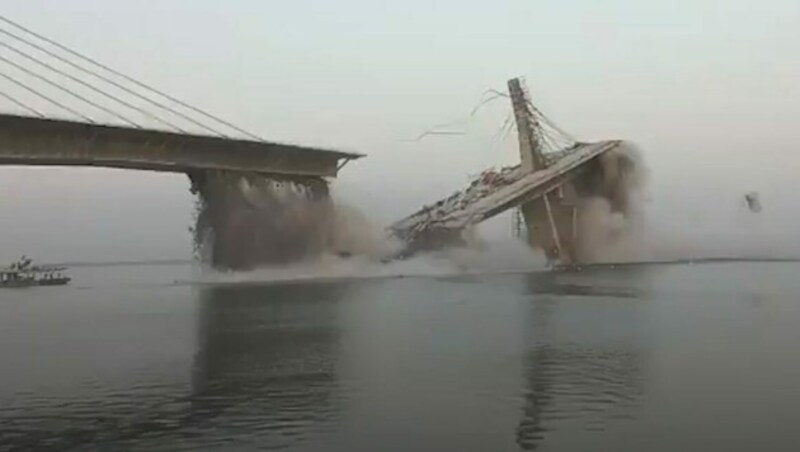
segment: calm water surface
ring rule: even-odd
[[[468,451],[556,450],[561,451],[800,450],[800,264],[743,264],[739,263],[594,270],[590,272],[453,278],[372,280],[316,284],[198,286],[169,284],[190,274],[190,268],[168,266],[73,269],[73,287],[0,291],[0,450],[248,450],[281,449],[291,451]]]

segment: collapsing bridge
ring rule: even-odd
[[[569,265],[588,260],[586,241],[581,238],[581,221],[582,199],[602,198],[608,201],[613,212],[627,212],[629,202],[626,189],[626,175],[632,171],[634,163],[630,156],[622,152],[624,142],[616,140],[591,143],[573,142],[547,153],[546,148],[549,141],[543,126],[550,122],[533,105],[521,80],[515,78],[508,81],[509,97],[512,103],[518,134],[521,164],[496,171],[486,170],[465,189],[430,205],[388,227],[390,234],[403,242],[404,246],[398,257],[405,258],[419,252],[463,243],[465,230],[510,209],[518,209],[524,222],[526,232],[521,234],[530,246],[543,250],[549,261]]]

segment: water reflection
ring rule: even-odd
[[[649,273],[647,269],[632,267],[620,267],[615,269],[595,268],[573,272],[546,272],[529,274],[527,278],[527,288],[528,294],[535,295],[545,294],[559,296],[586,296],[629,298],[642,298],[645,294],[645,284],[648,280]]]
[[[570,424],[584,431],[605,429],[606,424],[616,419],[631,417],[642,393],[643,373],[643,339],[639,333],[641,321],[633,304],[641,302],[637,297],[641,290],[628,286],[587,281],[592,276],[568,274],[530,275],[526,285],[532,297],[529,311],[525,373],[526,388],[521,419],[516,430],[516,442],[522,450],[535,450],[560,425]],[[587,296],[586,303],[573,299],[565,303],[565,299]],[[605,303],[597,296],[605,297],[612,302]]]
[[[492,450],[755,450],[772,442],[797,451],[791,420],[796,413],[797,350],[797,267],[729,266],[661,269],[657,272],[594,272],[497,276],[457,280],[403,279],[353,283],[285,286],[147,287],[13,292],[0,306],[0,450],[244,450],[282,448],[295,451]]]
[[[271,444],[277,446],[292,438],[301,438],[312,431],[316,432],[338,419],[339,407],[337,373],[340,334],[337,303],[348,290],[347,285],[325,284],[261,287],[221,287],[210,289],[205,293],[201,304],[198,337],[199,344],[192,381],[193,392],[191,400],[192,424],[201,425],[224,416],[226,428],[242,431],[263,446]]]
[[[324,285],[253,287],[214,287],[199,291],[196,303],[158,304],[158,315],[146,315],[149,304],[131,305],[131,315],[122,315],[123,309],[113,307],[90,328],[83,322],[81,331],[70,326],[70,310],[59,311],[56,329],[39,329],[38,335],[14,336],[30,342],[35,352],[23,358],[21,345],[14,345],[15,366],[3,370],[0,397],[0,450],[65,450],[77,448],[152,449],[179,449],[192,450],[246,442],[261,448],[285,448],[321,431],[339,418],[338,362],[340,333],[338,305],[348,288],[344,285]],[[46,305],[48,312],[32,312],[32,321],[38,324],[56,309]],[[196,323],[190,321],[192,308],[196,308]]]

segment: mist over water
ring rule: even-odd
[[[359,254],[348,257],[331,254],[322,254],[313,259],[284,265],[266,265],[255,269],[233,272],[206,268],[192,279],[178,282],[195,285],[230,285],[257,283],[306,282],[327,282],[335,280],[371,280],[402,278],[459,276],[517,273],[525,273],[533,271],[543,271],[547,269],[544,256],[514,239],[483,241],[479,246],[467,248],[452,248],[426,254],[421,254],[409,259],[381,263],[375,255]],[[383,242],[382,246],[392,246],[387,242]]]

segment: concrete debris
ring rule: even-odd
[[[751,212],[758,213],[762,211],[762,206],[759,198],[759,194],[756,192],[749,192],[744,195],[745,202],[748,208]]]

